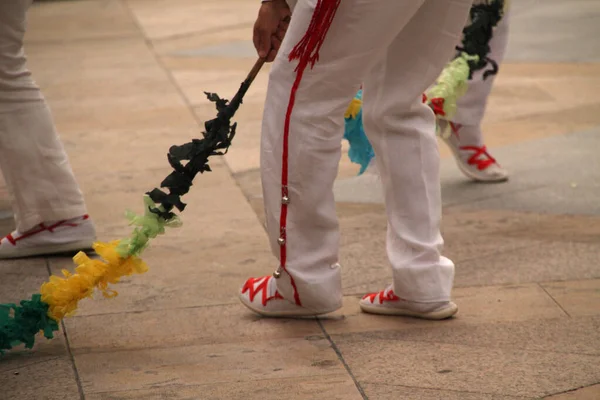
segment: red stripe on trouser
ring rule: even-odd
[[[282,176],[281,181],[282,187],[282,191],[281,195],[282,199],[289,197],[288,184],[288,164],[289,160],[288,153],[291,116],[296,97],[296,93],[302,80],[303,74],[309,63],[313,66],[318,59],[318,54],[341,0],[319,0],[317,4],[310,23],[306,33],[299,43],[294,47],[289,56],[290,61],[296,59],[300,60],[296,69],[297,74],[293,85],[291,91],[285,118],[282,157]],[[302,306],[301,301],[294,278],[289,273],[286,268],[287,256],[287,234],[286,230],[287,224],[288,206],[287,202],[282,201],[280,217],[280,264],[282,269],[290,275],[290,280],[294,293],[294,299],[297,305]]]
[[[284,129],[282,160],[282,176],[281,180],[282,184],[282,198],[288,197],[288,149],[291,115],[295,101],[296,92],[301,81],[304,69],[298,71],[298,73],[292,87],[285,120]],[[283,241],[280,247],[280,263],[282,268],[287,272],[286,266],[287,256],[287,234],[286,232],[288,205],[282,202],[280,217],[280,237]],[[288,272],[294,292],[294,299],[297,305],[301,305],[299,294],[293,277]]]

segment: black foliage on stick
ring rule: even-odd
[[[217,118],[205,122],[205,130],[201,139],[194,139],[190,142],[182,145],[171,147],[167,156],[173,171],[161,182],[161,188],[166,188],[168,192],[156,188],[147,193],[155,203],[162,205],[163,210],[152,207],[151,211],[167,221],[175,217],[173,207],[182,212],[186,206],[180,198],[189,191],[197,174],[211,171],[208,161],[211,156],[220,156],[226,153],[235,135],[237,124],[231,121],[251,83],[252,79],[248,79],[242,83],[238,92],[230,102],[214,93],[206,93],[208,99],[215,104],[217,111]]]
[[[483,69],[490,63],[491,69],[484,72],[483,77],[485,79],[489,76],[497,74],[498,70],[498,64],[493,60],[488,57],[490,50],[490,41],[493,36],[493,30],[503,17],[504,9],[504,0],[489,0],[483,3],[472,5],[470,12],[470,19],[471,23],[464,28],[463,35],[462,46],[457,46],[457,51],[463,51],[470,55],[478,55],[480,59],[476,62],[473,61],[469,62],[470,72],[469,79],[472,79],[473,72]]]

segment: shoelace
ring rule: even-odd
[[[459,147],[460,150],[467,151],[472,151],[473,153],[467,162],[470,165],[476,166],[478,170],[483,171],[491,165],[496,164],[496,160],[488,153],[485,145],[480,147],[476,146],[465,146]],[[449,122],[452,132],[459,141],[460,139],[459,132],[463,125],[452,122]],[[484,156],[486,158],[480,158],[480,156]]]
[[[397,296],[396,296],[392,289],[384,289],[383,291],[368,294],[363,297],[363,300],[368,299],[371,303],[375,303],[375,299],[378,295],[379,297],[379,304],[383,304],[384,301],[396,301],[401,299]]]
[[[252,303],[257,294],[262,293],[262,297],[261,302],[263,306],[266,306],[269,301],[275,299],[284,299],[277,290],[273,296],[268,296],[268,286],[270,279],[274,279],[268,275],[268,277],[254,278],[249,278],[244,285],[242,289],[242,295],[249,291],[249,298]],[[258,283],[258,285],[254,284]]]
[[[11,233],[4,237],[14,246],[17,244],[17,241],[27,238],[46,231],[53,233],[56,228],[65,226],[72,227],[76,227],[80,224],[75,222],[70,222],[67,220],[63,220],[47,227],[44,223],[39,223],[38,227],[26,232],[15,238],[12,233]],[[89,218],[89,217],[87,214],[81,217],[83,222]]]
[[[467,162],[470,165],[476,166],[478,170],[483,171],[491,165],[496,164],[496,160],[488,153],[485,145],[480,147],[476,146],[464,146],[460,147],[460,150],[468,151],[472,151],[473,153]]]

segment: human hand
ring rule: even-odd
[[[257,19],[254,26],[253,37],[254,45],[260,58],[264,59],[268,62],[272,62],[275,58],[280,47],[290,22],[291,16],[291,12],[289,7],[285,0],[271,0],[263,2],[259,11]]]

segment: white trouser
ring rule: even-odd
[[[271,71],[263,121],[261,163],[262,179],[268,233],[274,254],[280,258],[285,250],[286,261],[276,287],[285,298],[315,309],[329,309],[341,304],[341,272],[338,266],[339,233],[332,188],[337,172],[344,126],[343,116],[349,102],[364,81],[364,123],[375,152],[384,187],[388,219],[387,251],[393,270],[394,291],[401,297],[411,301],[433,302],[450,300],[455,265],[440,254],[443,244],[440,232],[441,207],[439,173],[439,157],[435,134],[435,119],[432,110],[422,103],[422,94],[439,74],[452,54],[468,16],[471,0],[342,0],[315,66],[306,70],[297,91],[291,115],[287,152],[289,205],[282,206],[282,175],[285,122],[297,61],[288,62],[288,54],[305,33],[317,0],[298,0],[288,32]],[[285,232],[281,231],[282,220],[286,226]],[[283,232],[286,241],[278,241]]]
[[[87,214],[82,194],[76,182],[63,146],[56,133],[49,109],[38,87],[34,82],[26,65],[23,44],[26,22],[26,11],[33,0],[1,0],[0,5],[0,167],[12,197],[13,207],[18,230],[22,232],[30,229],[41,222],[67,219]]]
[[[489,64],[487,67],[474,73],[473,79],[468,82],[468,91],[457,102],[457,112],[452,121],[462,125],[475,126],[479,126],[484,116],[489,95],[491,91],[496,75],[489,76],[484,81],[483,76],[485,71],[492,67]],[[492,38],[490,41],[490,53],[488,57],[496,62],[499,66],[503,61],[508,42],[510,13],[508,11],[494,29]]]

